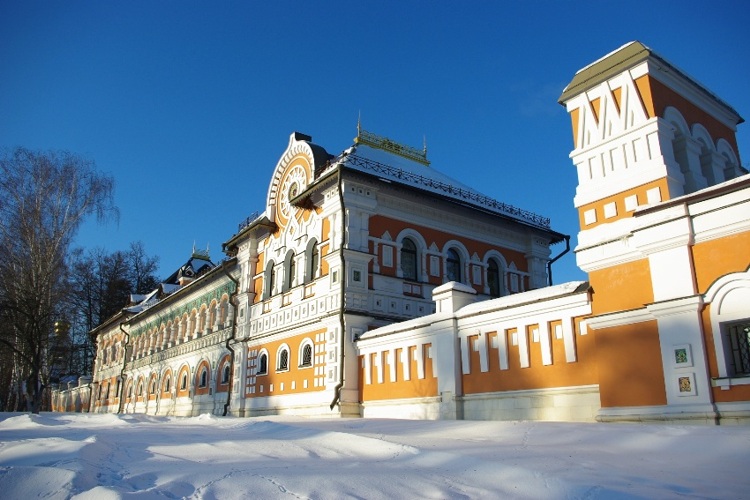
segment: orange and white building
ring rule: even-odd
[[[199,253],[149,297],[142,297],[96,330],[98,351],[91,398],[91,411],[189,415],[207,412],[243,416],[282,414],[432,418],[567,420],[571,421],[668,420],[724,423],[750,421],[750,177],[740,165],[735,133],[741,118],[732,108],[644,45],[633,41],[578,72],[559,98],[571,116],[574,146],[570,156],[580,178],[574,200],[581,221],[575,257],[590,281],[551,285],[550,266],[569,249],[569,237],[552,230],[549,219],[494,200],[440,172],[430,164],[425,149],[412,148],[359,129],[353,146],[334,156],[303,134],[294,133],[272,173],[264,210],[246,221],[223,246],[227,258],[217,267]],[[71,401],[62,391],[57,401]]]
[[[580,177],[575,199],[581,226],[576,251],[578,266],[588,274],[593,293],[592,314],[585,322],[596,339],[601,407],[597,415],[600,420],[625,418],[723,420],[750,416],[750,352],[748,348],[750,308],[750,178],[740,164],[735,131],[742,118],[721,99],[641,43],[632,42],[578,72],[560,97],[572,119],[574,148],[570,155]]]

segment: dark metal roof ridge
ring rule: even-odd
[[[134,314],[130,318],[126,319],[128,323],[138,319],[142,315],[148,312],[152,312],[172,302],[172,301],[178,300],[173,297],[179,297],[185,293],[185,290],[191,290],[195,287],[190,286],[196,283],[207,280],[211,275],[218,274],[222,275],[222,264],[227,263],[237,263],[237,257],[229,257],[213,268],[199,277],[187,284],[181,287],[157,302],[157,303]]]
[[[222,249],[225,254],[227,253],[230,247],[237,243],[238,240],[244,235],[253,229],[260,227],[264,227],[273,231],[277,227],[276,224],[269,219],[265,213],[245,224],[240,224],[240,230],[228,240],[222,244]]]

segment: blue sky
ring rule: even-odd
[[[750,119],[750,4],[744,1],[514,2],[340,1],[318,2],[33,2],[0,1],[0,148],[63,149],[83,154],[116,179],[116,202],[122,213],[118,224],[85,224],[77,239],[78,246],[125,250],[131,241],[142,240],[149,255],[159,255],[163,278],[189,258],[194,242],[200,249],[209,244],[214,261],[222,259],[221,244],[236,232],[238,223],[253,212],[263,210],[270,177],[292,131],[302,131],[334,155],[352,144],[359,114],[365,129],[420,148],[425,137],[433,167],[496,199],[551,218],[553,229],[577,238],[578,222],[572,202],[577,181],[571,160],[572,136],[568,116],[556,99],[577,70],[631,40],[640,40],[724,99],[743,116]],[[571,252],[552,266],[555,283],[584,278]],[[742,124],[738,133],[742,163],[750,161],[750,125]],[[556,244],[553,255],[564,249]]]

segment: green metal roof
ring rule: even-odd
[[[562,104],[572,97],[581,93],[586,90],[615,76],[643,61],[652,55],[652,51],[640,42],[634,41],[609,54],[577,72],[572,81],[568,84],[557,101]]]
[[[683,71],[673,65],[639,41],[633,41],[621,47],[577,72],[570,83],[566,86],[558,100],[562,105],[571,98],[617,75],[649,58],[653,59],[691,83],[700,91],[723,107],[729,112],[737,117],[737,123],[745,122],[741,116],[730,106],[725,102]]]

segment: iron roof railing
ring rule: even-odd
[[[453,185],[424,176],[352,154],[346,157],[345,161],[349,161],[354,166],[360,167],[373,172],[381,174],[391,179],[401,180],[420,185],[457,197],[475,205],[487,208],[493,211],[514,217],[544,228],[550,229],[550,219],[520,208],[507,204],[473,191],[457,187]]]

